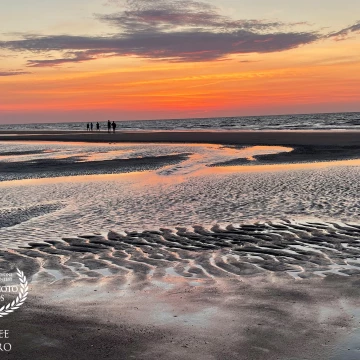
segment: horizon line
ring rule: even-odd
[[[151,119],[144,119],[122,120],[111,119],[101,120],[96,120],[99,122],[107,122],[108,120],[120,122],[127,122],[150,121],[163,121],[190,120],[213,119],[217,119],[221,118],[225,119],[236,118],[266,117],[285,116],[289,116],[293,115],[297,116],[308,115],[316,115],[339,114],[353,114],[360,113],[360,109],[359,111],[354,111],[332,112],[324,112],[302,113],[291,113],[279,114],[257,115],[246,115],[226,116],[204,117],[199,117],[177,118]],[[96,121],[89,121],[83,120],[85,121],[77,121],[47,122],[42,122],[16,123],[18,122],[12,123],[0,123],[0,126],[5,125],[27,125],[48,124],[52,124],[52,123],[56,124],[79,123],[87,123],[96,122]]]

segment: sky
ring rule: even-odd
[[[328,112],[345,112],[360,111],[360,0],[271,0],[200,0],[0,0],[0,124],[47,122],[160,119]]]

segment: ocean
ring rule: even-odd
[[[315,114],[284,115],[262,116],[232,117],[199,118],[155,120],[119,121],[116,119],[109,119],[118,122],[118,130],[148,130],[152,131],[161,130],[197,130],[201,129],[220,130],[342,130],[353,130],[360,129],[360,112],[352,113],[337,113]],[[72,131],[86,130],[86,122],[65,122],[63,123],[46,123],[24,124],[4,124],[0,125],[0,131],[12,130],[17,131],[21,130],[26,131],[47,131],[51,130]],[[98,119],[104,129],[107,119]]]

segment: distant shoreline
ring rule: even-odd
[[[291,145],[335,146],[356,146],[360,145],[360,131],[348,130],[280,130],[274,131],[264,130],[220,131],[208,130],[200,131],[196,130],[192,131],[176,131],[118,131],[114,134],[110,134],[104,131],[100,132],[68,131],[0,131],[0,141],[46,141],[106,143],[113,142],[117,143],[128,142],[159,143],[203,143],[220,144],[243,145]]]

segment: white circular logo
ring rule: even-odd
[[[26,277],[23,272],[16,268],[17,270],[17,275],[19,279],[20,283],[20,287],[11,285],[7,286],[0,286],[0,291],[3,292],[11,292],[15,289],[19,290],[18,295],[15,300],[14,300],[6,305],[0,307],[0,317],[6,316],[7,315],[13,312],[21,306],[25,301],[28,295],[28,283]]]

